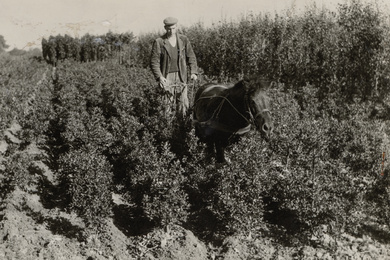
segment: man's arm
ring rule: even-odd
[[[196,57],[190,42],[187,37],[186,40],[186,52],[187,64],[189,65],[190,69],[190,74],[196,74],[198,73],[198,69]]]
[[[156,39],[153,44],[151,55],[150,63],[150,67],[153,74],[156,80],[159,81],[159,79],[163,76],[161,72],[160,65],[160,59],[161,51],[159,43]]]

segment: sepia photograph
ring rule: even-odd
[[[118,0],[0,0],[0,260],[121,260],[136,259],[149,260],[330,259],[390,259],[390,3],[385,0]]]

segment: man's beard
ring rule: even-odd
[[[174,35],[172,32],[167,32],[167,38],[172,38]]]

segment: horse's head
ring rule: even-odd
[[[264,88],[268,87],[270,83],[265,80],[256,80],[255,85],[250,86],[247,90],[248,96],[248,105],[251,113],[253,117],[254,123],[257,129],[265,139],[269,139],[272,133],[274,127],[270,109],[270,98],[264,93]]]

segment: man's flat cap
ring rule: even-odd
[[[164,19],[163,22],[165,25],[166,26],[170,26],[176,24],[178,21],[179,20],[173,17],[168,17]]]

